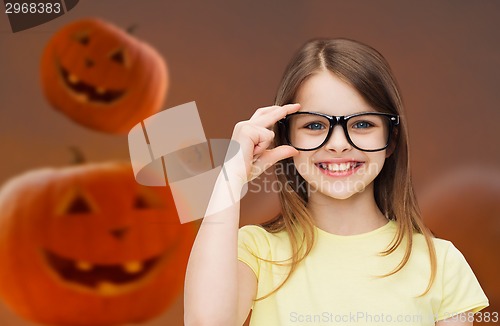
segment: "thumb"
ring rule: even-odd
[[[253,179],[257,177],[261,174],[266,170],[277,162],[286,158],[294,156],[300,152],[291,146],[287,145],[282,145],[275,148],[266,151],[261,155],[258,158],[253,164],[252,168],[251,179]]]

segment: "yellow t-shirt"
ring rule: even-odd
[[[424,292],[428,285],[430,273],[430,263],[428,251],[423,235],[415,233],[412,253],[408,262],[402,270],[388,277],[377,277],[393,270],[399,263],[404,253],[404,243],[393,253],[387,256],[378,255],[392,240],[396,231],[396,222],[390,220],[386,225],[366,233],[349,236],[331,234],[316,227],[317,243],[309,254],[282,288],[266,299],[253,303],[250,326],[319,325],[434,325],[436,321],[470,310],[477,312],[488,305],[488,300],[463,255],[449,241],[433,238],[437,255],[437,273],[435,282],[426,296],[416,297]],[[288,271],[288,267],[281,267],[255,258],[251,253],[263,258],[273,260],[288,259],[291,254],[288,234],[284,231],[277,233],[269,233],[259,226],[249,225],[240,228],[238,240],[238,259],[248,265],[254,272],[258,280],[257,298],[268,293],[281,283]]]

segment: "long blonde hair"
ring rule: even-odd
[[[396,222],[397,231],[393,240],[380,255],[388,255],[394,252],[402,243],[406,242],[405,255],[393,271],[381,276],[385,277],[396,273],[402,269],[409,260],[412,249],[413,233],[417,232],[424,235],[428,247],[431,270],[428,286],[421,295],[425,295],[430,290],[436,275],[436,255],[431,233],[423,223],[411,181],[406,120],[398,87],[387,62],[381,54],[371,47],[358,42],[346,39],[316,39],[308,42],[296,53],[287,67],[279,87],[275,101],[276,106],[294,103],[297,92],[302,83],[312,74],[321,70],[328,70],[357,90],[367,103],[380,112],[392,113],[400,115],[400,124],[394,131],[388,151],[393,152],[386,160],[381,171],[374,181],[374,194],[376,203],[383,214]],[[267,231],[273,233],[285,230],[289,234],[292,256],[286,262],[261,259],[279,265],[290,265],[289,274],[280,285],[271,292],[255,300],[257,301],[266,298],[281,288],[295,271],[298,265],[312,250],[315,240],[315,236],[313,219],[307,208],[308,197],[304,179],[297,173],[292,159],[288,158],[277,163],[275,167],[276,176],[281,185],[279,195],[282,209],[281,214],[274,219],[261,225]],[[275,135],[274,146],[286,144],[284,131],[277,123],[274,129]]]

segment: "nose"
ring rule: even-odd
[[[127,227],[122,227],[120,228],[116,228],[109,231],[113,237],[114,237],[119,240],[120,240],[125,236],[128,231],[129,228]]]
[[[330,151],[334,151],[340,153],[351,149],[352,147],[350,143],[348,141],[345,134],[343,129],[341,125],[336,125],[333,129],[329,139],[324,146],[326,150]]]

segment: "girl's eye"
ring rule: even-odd
[[[311,123],[305,126],[305,128],[312,130],[319,130],[324,129],[324,128],[323,124],[316,122],[312,123]]]
[[[373,124],[369,122],[365,121],[360,121],[353,124],[353,128],[360,129],[365,129],[373,126]]]

